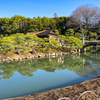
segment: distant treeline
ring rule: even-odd
[[[45,16],[42,18],[38,16],[36,19],[34,16],[32,20],[32,18],[28,18],[21,16],[16,15],[10,18],[0,18],[0,34],[4,35],[8,35],[18,33],[23,33],[27,34],[25,33],[30,32],[36,31],[35,32],[41,31],[47,29],[57,29],[60,34],[62,34],[66,29],[65,30],[66,26],[66,22],[68,18],[69,17],[59,17],[55,18],[57,17],[51,18],[45,17]]]
[[[91,23],[87,24],[83,24],[85,23],[80,24],[79,21],[75,18],[72,16],[68,17],[62,16],[64,17],[60,17],[54,16],[54,18],[49,18],[44,16],[43,18],[42,18],[38,16],[37,18],[35,17],[31,18],[27,18],[23,16],[20,16],[16,15],[10,18],[0,18],[0,35],[7,36],[12,35],[10,34],[22,33],[27,34],[25,33],[32,32],[37,32],[48,29],[52,29],[56,31],[56,33],[60,34],[61,35],[66,35],[66,33],[69,34],[72,36],[78,35],[77,36],[79,37],[80,34],[82,38],[82,30],[80,29],[80,25],[83,27],[85,36],[89,36],[89,40],[96,39],[97,36],[100,35],[100,21],[97,22],[99,23],[93,24],[95,23],[89,24]],[[73,32],[73,35],[71,35],[72,33],[70,30],[74,31]],[[88,24],[88,28],[87,26]]]

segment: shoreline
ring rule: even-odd
[[[5,100],[58,100],[59,98],[66,97],[70,98],[72,100],[77,100],[80,95],[84,92],[87,91],[91,91],[95,93],[96,95],[100,89],[100,76],[97,77],[89,80],[87,80],[82,82],[69,86],[61,88],[54,89],[42,92],[36,93],[30,95],[19,97],[14,98],[2,99]],[[96,100],[96,98],[94,94],[90,93],[85,93],[87,94],[84,94],[80,100]],[[100,100],[100,95],[99,98],[98,100]]]
[[[44,53],[40,54],[42,53],[39,54],[38,52],[38,55],[31,55],[33,54],[29,55],[18,55],[16,56],[15,54],[15,57],[10,56],[12,57],[7,56],[5,57],[0,57],[0,62],[4,62],[17,61],[23,61],[25,59],[31,59],[38,58],[49,57],[56,56],[54,57],[59,56],[70,54],[69,52],[62,52],[60,53],[52,53],[48,54]]]

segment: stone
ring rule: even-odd
[[[15,58],[12,59],[15,61]]]
[[[27,59],[27,57],[24,58]]]
[[[14,61],[18,61],[18,58],[13,58]]]
[[[42,55],[38,55],[38,58],[42,57],[40,56]]]
[[[27,57],[28,60],[30,57]]]
[[[11,57],[9,61],[13,61],[13,57],[12,59]]]
[[[64,52],[61,54],[64,55]]]
[[[81,50],[79,48],[78,50],[79,54]]]
[[[20,59],[18,58],[14,59],[17,61]]]
[[[19,50],[18,49],[18,54],[21,55],[21,51]]]
[[[35,49],[33,47],[32,49],[32,54],[37,55],[37,53]]]
[[[21,60],[22,60],[22,58],[22,57],[18,59]]]
[[[41,57],[45,57],[45,55],[41,55]]]
[[[5,60],[5,58],[0,59],[4,62]]]
[[[34,58],[34,56],[31,57]]]
[[[32,58],[32,56],[29,56],[29,58]]]
[[[8,59],[5,59],[5,61],[8,61]]]
[[[58,53],[56,53],[56,56],[58,56]]]
[[[55,56],[51,56],[51,58],[55,58],[57,56],[53,55]]]
[[[34,56],[34,58],[38,58],[38,56]]]
[[[54,53],[49,54],[52,56],[53,56],[57,55]]]
[[[22,58],[25,59],[24,55]]]
[[[45,58],[46,57],[49,55],[45,54]]]

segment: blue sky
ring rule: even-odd
[[[85,4],[93,4],[98,7],[100,8],[100,0],[0,0],[0,17],[9,17],[9,18],[15,15],[19,15],[32,18],[35,17],[39,17],[37,16],[44,17],[42,16],[51,17],[55,17],[53,16],[55,12],[56,14],[57,12],[58,17],[63,16],[67,16],[67,17],[71,15],[71,14],[77,7],[82,5]]]

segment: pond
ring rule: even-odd
[[[34,59],[22,61],[15,62],[15,61],[7,63],[8,62],[0,63],[0,99],[12,98],[13,97],[22,96],[31,94],[48,90],[59,88],[67,86],[81,82],[87,80],[91,79],[100,75],[100,54],[94,53],[88,53],[84,54],[78,54],[72,55],[60,56],[53,58],[48,58]]]

